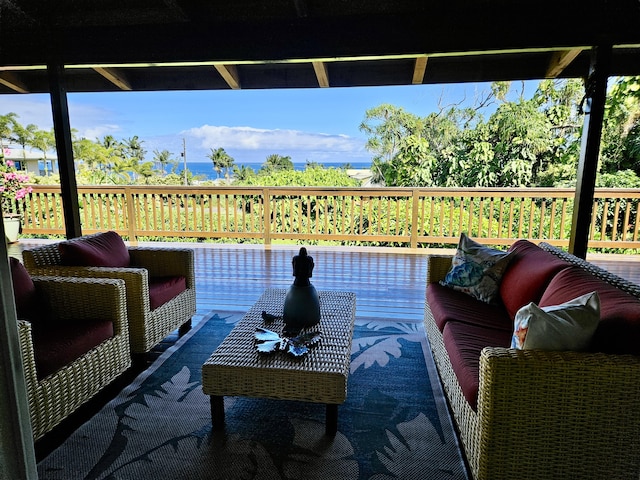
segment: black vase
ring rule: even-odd
[[[284,301],[283,317],[286,335],[296,335],[304,328],[310,327],[318,324],[320,320],[320,305],[318,293],[314,286],[310,284],[306,286],[298,286],[294,284],[289,288]]]
[[[292,260],[293,274],[295,278],[293,284],[289,289],[285,298],[283,312],[283,318],[285,326],[284,334],[290,336],[295,336],[304,328],[310,327],[319,323],[320,319],[320,311],[319,296],[314,286],[310,283],[309,279],[312,275],[314,264],[313,257],[308,255],[306,248],[301,247],[298,255],[294,256]]]

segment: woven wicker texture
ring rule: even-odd
[[[171,332],[190,320],[196,309],[196,298],[194,260],[194,253],[192,249],[170,248],[153,248],[129,247],[132,268],[86,267],[62,266],[57,243],[48,245],[23,251],[24,264],[31,275],[45,275],[93,278],[114,278],[124,280],[126,285],[127,309],[131,349],[132,353],[144,353],[149,351]],[[186,290],[155,310],[150,310],[149,293],[149,278],[162,276],[184,276],[186,280]]]
[[[320,291],[321,322],[309,330],[322,332],[319,344],[311,348],[309,353],[300,359],[283,352],[268,354],[258,353],[255,346],[256,327],[263,327],[281,334],[283,327],[283,321],[278,319],[266,325],[261,316],[263,310],[275,315],[281,315],[286,293],[286,289],[267,289],[258,301],[235,327],[202,367],[203,392],[208,395],[261,397],[297,400],[321,403],[338,404],[344,402],[346,396],[356,304],[355,294],[347,292]]]
[[[438,329],[428,304],[425,304],[425,325],[438,370],[454,416],[473,476],[477,479],[547,479],[551,478],[618,479],[640,478],[640,357],[591,353],[527,351],[488,347],[482,351],[480,359],[480,382],[477,413],[470,407],[462,394]],[[437,281],[448,261],[441,257],[429,259],[429,281]],[[577,265],[591,267],[585,261],[561,252],[563,258]],[[600,278],[607,279],[612,275],[600,269]]]
[[[36,287],[47,296],[53,313],[60,322],[98,317],[112,320],[114,325],[114,336],[91,350],[75,361],[43,379],[37,378],[31,327],[31,323],[20,320],[18,324],[34,441],[39,439],[128,368],[131,364],[126,307],[125,286],[123,280],[46,277],[33,277]]]

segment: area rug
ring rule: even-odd
[[[338,434],[333,438],[325,436],[325,406],[311,403],[235,397],[225,398],[226,428],[223,433],[212,432],[209,399],[201,390],[201,365],[240,318],[241,314],[218,312],[210,314],[161,356],[154,364],[38,465],[39,478],[45,480],[102,479],[279,479],[295,480],[359,479],[374,480],[399,479],[464,479],[468,478],[430,353],[422,324],[360,318],[356,318],[347,400],[339,409]]]

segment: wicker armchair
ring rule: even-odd
[[[192,249],[180,248],[160,248],[128,247],[131,263],[131,267],[97,267],[63,266],[57,243],[23,251],[23,260],[28,271],[33,275],[86,277],[95,278],[114,278],[124,280],[126,287],[127,309],[131,350],[133,354],[142,354],[148,352],[171,332],[184,325],[189,325],[196,308],[194,261],[194,253]],[[149,278],[183,275],[186,281],[186,290],[152,311],[149,296]]]
[[[95,317],[97,311],[102,319],[113,321],[113,336],[62,368],[41,379],[37,374],[33,338],[32,323],[25,320],[18,320],[18,327],[34,441],[48,432],[122,373],[131,366],[126,309],[125,289],[123,280],[46,277],[33,277],[33,281],[39,291],[46,296],[52,314],[60,321],[82,320]]]

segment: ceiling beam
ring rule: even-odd
[[[549,63],[546,74],[546,78],[556,78],[583,50],[579,48],[574,49],[566,50],[554,52],[554,53]]]
[[[423,83],[428,59],[428,56],[424,55],[425,56],[420,56],[415,59],[415,63],[414,68],[412,82],[413,85],[418,85]]]
[[[241,86],[236,66],[231,64],[214,64],[216,69],[231,89],[241,89]]]
[[[4,85],[18,93],[29,93],[28,89],[22,81],[20,80],[18,75],[13,72],[6,71],[4,72],[0,72],[0,84]]]
[[[122,90],[130,91],[133,90],[130,84],[125,75],[121,71],[114,68],[98,67],[94,67],[93,69],[102,76],[109,81]]]
[[[329,81],[327,68],[325,62],[317,61],[312,62],[313,66],[318,81],[319,87],[326,88],[330,86]]]

